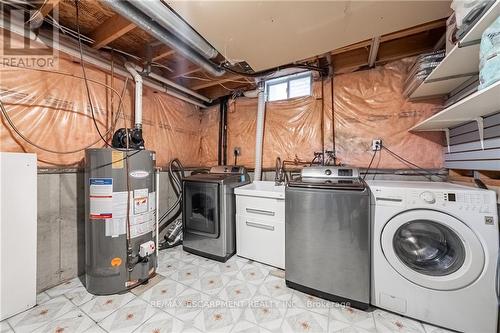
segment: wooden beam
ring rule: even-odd
[[[162,49],[160,50],[154,50],[152,60],[154,61],[158,61],[162,59],[167,58],[176,53],[176,51],[171,49],[165,49],[167,48],[166,46],[164,50],[162,46]]]
[[[359,48],[354,50],[349,51],[339,54],[333,56],[332,61],[335,74],[336,73],[342,73],[351,71],[356,70],[361,67],[368,65],[368,58],[369,52],[367,48]]]
[[[57,6],[60,1],[61,0],[47,0],[40,8],[39,10],[41,14],[44,18]]]
[[[423,32],[435,29],[446,26],[446,19],[442,19],[430,22],[410,28],[387,34],[380,37],[380,43],[385,42],[417,34]],[[369,47],[372,42],[372,38],[367,40],[363,41],[333,50],[330,54],[334,55],[354,50],[360,48]]]
[[[94,45],[92,46],[94,49],[98,49],[108,44],[122,36],[136,27],[135,25],[121,16],[117,14],[109,18],[103,23],[96,28],[89,36],[94,40]]]
[[[421,32],[421,33],[404,38],[388,41],[381,43],[378,49],[378,56],[374,64],[381,64],[407,57],[417,55],[432,50],[439,36],[437,34],[429,36],[427,32]],[[369,65],[369,54],[368,47],[363,48],[359,48],[338,54],[332,56],[335,73],[343,73],[352,71]]]
[[[219,84],[235,80],[236,80],[242,77],[233,75],[225,78],[219,79],[213,79],[215,80],[209,82],[205,82],[201,84],[194,85],[189,87],[192,90],[198,90],[206,88]]]
[[[381,36],[381,42],[383,42],[418,34],[423,32],[428,31],[446,26],[446,18],[437,20],[422,24],[411,28],[405,29],[395,32]]]
[[[163,44],[159,45],[153,45],[159,42],[155,42],[150,44],[150,47],[152,47],[151,56],[151,60],[155,62],[165,59],[177,53],[175,51]],[[142,51],[136,55],[146,60],[148,56],[146,49],[149,45],[145,45]]]
[[[182,73],[177,74],[172,77],[174,79],[182,77],[186,75],[192,74],[195,73],[200,72],[202,69],[198,67],[199,68],[197,68],[190,70],[186,71]]]
[[[215,86],[210,87],[197,91],[201,94],[211,99],[215,99],[221,96],[227,95],[231,92],[219,85]],[[244,89],[246,90],[251,89],[255,89],[256,85],[253,83],[244,84],[242,83],[235,83],[229,82],[225,84],[224,85],[224,86],[230,89]]]
[[[435,43],[441,36],[437,34],[429,35],[428,32],[421,32],[421,33],[405,38],[389,41],[381,44],[378,52],[379,60],[388,59],[385,61],[390,61],[404,57],[414,55],[428,51],[433,50]]]

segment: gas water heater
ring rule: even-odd
[[[120,150],[112,148],[86,149],[85,189],[86,201],[86,223],[85,227],[86,239],[86,288],[91,294],[104,295],[122,292],[146,281],[154,274],[157,262],[156,247],[157,242],[155,162],[155,153],[147,150]]]

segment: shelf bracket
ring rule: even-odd
[[[484,120],[482,117],[478,117],[474,120],[477,122],[479,134],[481,146],[481,149],[484,150]]]
[[[446,141],[447,145],[448,153],[451,153],[450,144],[450,130],[447,128],[441,130],[445,133]]]

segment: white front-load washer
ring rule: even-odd
[[[484,333],[498,332],[498,277],[499,237],[497,201],[495,192],[441,182],[368,181],[372,194],[372,305],[443,327],[465,332]]]

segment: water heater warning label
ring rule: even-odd
[[[90,219],[105,219],[112,218],[113,204],[113,178],[90,178],[89,198],[90,206]]]
[[[148,212],[148,200],[149,196],[147,188],[145,189],[141,189],[135,190],[133,191],[134,197],[134,215],[136,215]]]
[[[143,189],[137,189],[133,191],[113,192],[112,219],[106,219],[106,236],[116,237],[127,233],[127,206],[129,209],[128,215],[130,223],[130,237],[133,238],[143,235],[154,230],[155,224],[155,211],[154,207],[150,207],[149,203],[151,196],[147,188]]]

